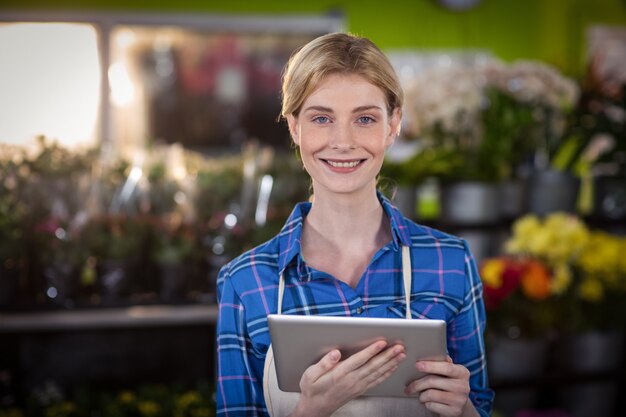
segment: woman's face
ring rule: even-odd
[[[333,74],[324,79],[313,93],[305,100],[298,116],[289,115],[287,119],[294,142],[299,146],[305,168],[313,180],[314,191],[317,196],[321,192],[348,194],[365,190],[370,191],[376,189],[376,178],[382,166],[386,148],[392,144],[400,126],[401,112],[397,108],[389,117],[385,96],[382,90],[359,75]]]

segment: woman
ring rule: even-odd
[[[297,416],[362,415],[383,416],[426,415],[431,412],[444,416],[489,416],[493,394],[487,383],[483,338],[485,319],[480,281],[473,258],[463,240],[414,223],[402,216],[375,188],[385,152],[399,133],[403,95],[395,72],[384,54],[369,40],[339,32],[317,38],[298,51],[290,60],[284,75],[282,116],[286,119],[294,142],[299,148],[304,167],[312,179],[314,202],[297,204],[281,232],[270,241],[234,259],[221,270],[218,280],[220,311],[218,323],[218,415],[286,415]],[[338,350],[331,351],[316,364],[308,368],[301,380],[301,393],[283,393],[277,388],[266,318],[269,313],[444,319],[447,323],[448,362],[420,361],[414,365],[428,375],[407,385],[404,398],[359,397],[363,392],[385,380],[405,358],[402,346],[388,346],[379,341],[343,361]],[[404,303],[402,251],[411,253],[410,310]],[[284,295],[278,298],[278,285],[284,285]]]

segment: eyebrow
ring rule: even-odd
[[[385,111],[379,106],[373,105],[363,105],[365,106],[360,106],[353,109],[351,113],[356,113],[364,111],[373,110]],[[334,112],[332,108],[321,106],[311,106],[304,109],[304,112],[311,111],[319,111],[328,113],[332,113]]]

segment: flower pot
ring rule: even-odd
[[[499,221],[498,196],[498,186],[494,184],[478,182],[460,182],[446,185],[443,191],[442,211],[443,219],[446,223],[456,225],[470,225],[491,224]]]
[[[558,366],[564,374],[585,374],[612,373],[621,368],[623,359],[624,333],[619,331],[592,331],[580,334],[564,336],[558,343]],[[613,415],[616,408],[619,385],[619,381],[616,377],[612,379],[596,380],[588,382],[581,382],[565,386],[560,393],[561,406],[574,416],[579,417],[593,416],[598,417],[608,417]]]
[[[521,381],[530,381],[541,376],[546,368],[549,344],[548,339],[544,337],[511,339],[497,336],[487,338],[487,360],[490,382],[494,384]],[[518,411],[532,409],[536,405],[538,397],[538,390],[529,383],[529,387],[499,390],[495,398],[494,407],[505,415],[515,415]]]
[[[564,172],[553,170],[541,170],[533,172],[530,177],[528,193],[528,205],[529,211],[540,216],[559,211],[575,213],[577,208],[578,193],[580,186],[580,180],[568,172]]]
[[[512,339],[500,336],[488,337],[488,362],[490,379],[494,381],[514,381],[535,378],[542,375],[546,367],[549,343],[546,337]]]
[[[594,373],[611,372],[620,367],[623,360],[624,333],[620,331],[615,330],[613,331],[590,331],[578,334],[566,335],[559,340],[558,347],[558,364],[560,369],[566,372],[579,373]]]
[[[593,211],[595,217],[614,220],[626,220],[626,178],[599,176],[594,181],[594,206]]]

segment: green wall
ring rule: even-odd
[[[458,13],[448,11],[437,5],[435,0],[332,0],[307,1],[249,0],[140,0],[132,2],[125,0],[58,0],[54,1],[38,0],[1,0],[0,9],[25,10],[102,10],[107,11],[142,10],[150,12],[205,13],[241,13],[254,14],[325,13],[332,10],[341,10],[346,17],[348,30],[369,37],[384,49],[421,48],[477,48],[489,50],[507,61],[521,58],[542,60],[553,64],[572,75],[580,75],[582,71],[585,45],[585,29],[591,24],[604,24],[626,26],[626,0],[485,0],[476,8],[468,12]]]

